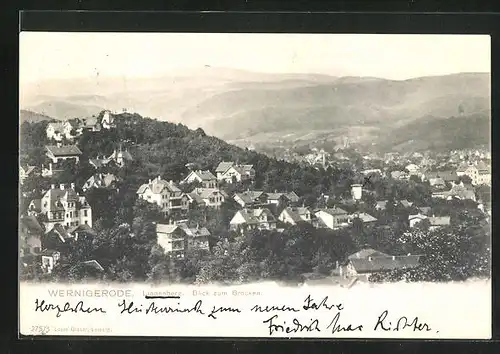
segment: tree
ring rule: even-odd
[[[463,280],[475,276],[489,276],[489,264],[490,260],[489,241],[487,235],[474,233],[471,227],[461,226],[443,228],[432,231],[427,231],[416,228],[404,233],[399,240],[406,254],[422,255],[419,268],[405,270],[397,270],[374,278],[378,280],[398,280],[405,279],[411,281],[440,281]]]

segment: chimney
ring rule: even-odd
[[[64,184],[60,184],[60,189],[63,190],[65,189],[65,185]]]
[[[52,163],[49,163],[49,171],[52,172]]]
[[[51,189],[55,189],[55,184],[51,184]]]
[[[151,180],[150,178],[148,183],[151,184],[152,181]]]
[[[395,256],[392,256],[392,260],[395,260]]]

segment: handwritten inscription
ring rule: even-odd
[[[45,312],[52,311],[56,312],[56,317],[61,317],[61,314],[67,312],[88,314],[97,312],[100,313],[107,313],[103,308],[97,308],[85,307],[83,301],[79,301],[76,305],[72,306],[68,301],[63,306],[47,303],[43,300],[35,299],[35,312]]]
[[[227,306],[208,305],[198,298],[195,302],[186,303],[181,300],[179,296],[154,296],[147,294],[143,303],[123,299],[117,303],[119,315],[153,315],[166,314],[177,315],[190,314],[202,316],[215,321],[226,316],[231,316],[235,319],[249,311],[255,316],[261,316],[260,321],[266,328],[269,336],[274,336],[282,334],[317,333],[323,332],[332,335],[339,333],[360,333],[367,330],[371,332],[407,331],[416,332],[428,332],[433,331],[430,325],[419,318],[403,315],[390,315],[388,310],[383,311],[376,319],[365,319],[364,323],[349,320],[345,313],[343,304],[328,297],[315,298],[311,295],[306,296],[301,305],[295,306],[291,304],[280,303],[270,304],[262,303],[243,308]],[[73,305],[68,301],[62,305],[48,303],[44,300],[35,299],[35,312],[55,312],[55,316],[59,318],[64,313],[82,314],[101,313],[108,313],[102,307],[87,307],[82,300]]]

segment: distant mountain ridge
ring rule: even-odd
[[[318,134],[313,132],[326,132],[331,136],[338,135],[339,131],[359,127],[384,133],[431,116],[436,120],[462,115],[489,114],[491,107],[490,73],[463,73],[423,77],[406,80],[391,80],[373,77],[340,77],[312,74],[269,74],[219,68],[206,68],[190,73],[176,73],[163,77],[134,79],[118,78],[93,80],[89,78],[81,82],[69,81],[43,85],[29,98],[21,99],[21,107],[60,119],[66,119],[97,114],[104,109],[120,111],[124,108],[163,120],[184,124],[193,129],[200,127],[210,134],[228,140],[244,139],[250,141],[268,136],[285,141],[306,135],[312,142]],[[359,139],[373,139],[373,134]]]

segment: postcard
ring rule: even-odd
[[[308,338],[491,339],[491,124],[490,37],[483,35],[430,35],[340,34],[33,32],[20,32],[19,253],[19,325],[21,337],[55,336],[86,337]]]

